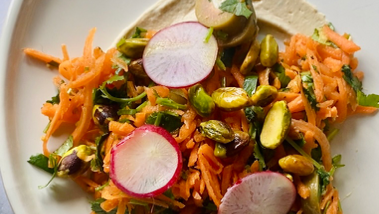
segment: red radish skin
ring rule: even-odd
[[[217,56],[218,48],[216,39],[212,34],[207,43],[205,42],[209,29],[197,22],[183,22],[181,23],[175,24],[161,30],[153,36],[145,48],[143,55],[143,65],[147,74],[155,83],[172,88],[179,88],[191,86],[205,79],[211,72],[214,66]]]
[[[128,195],[136,197],[152,197],[163,193],[175,183],[179,177],[182,166],[182,157],[177,143],[170,133],[160,127],[152,125],[145,125],[136,129],[113,148],[111,152],[111,158],[110,177],[116,186]]]
[[[287,214],[295,200],[296,196],[296,191],[295,187],[291,181],[280,173],[266,171],[262,172],[254,173],[245,177],[240,180],[233,186],[228,189],[221,201],[221,204],[219,208],[218,214]]]

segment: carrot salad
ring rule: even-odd
[[[30,48],[23,49],[26,54],[39,60],[60,71],[53,81],[59,93],[41,106],[41,113],[50,119],[42,138],[43,154],[32,156],[29,162],[57,176],[71,178],[86,192],[93,194],[92,213],[184,213],[216,213],[226,192],[239,180],[249,175],[263,171],[274,171],[282,173],[292,181],[297,191],[296,200],[289,213],[306,213],[304,206],[315,190],[309,185],[309,178],[316,175],[319,188],[317,205],[324,214],[342,214],[338,190],[333,185],[334,171],[341,166],[341,155],[333,156],[330,150],[332,139],[339,130],[332,125],[343,122],[351,115],[376,113],[378,106],[377,95],[367,95],[362,92],[363,73],[358,67],[358,60],[353,54],[361,49],[353,42],[348,34],[340,35],[329,24],[315,30],[315,34],[310,37],[298,33],[285,42],[285,50],[277,55],[273,64],[264,66],[261,58],[256,59],[251,71],[241,73],[241,65],[251,44],[244,44],[233,49],[228,59],[220,56],[211,74],[197,85],[208,97],[212,96],[217,106],[205,116],[191,100],[191,88],[195,86],[176,89],[154,84],[145,73],[138,58],[127,58],[121,49],[113,48],[106,51],[92,45],[96,29],[91,29],[85,43],[82,57],[70,57],[65,45],[61,45],[63,57],[54,57]],[[162,127],[171,133],[180,149],[184,161],[179,179],[164,193],[153,197],[140,198],[131,196],[119,189],[109,177],[112,148],[137,128],[146,124],[153,124]],[[280,136],[279,145],[266,146],[266,137],[263,133],[267,122],[265,118],[278,102],[284,102],[289,114],[287,128]],[[205,134],[203,124],[210,121],[217,121],[229,127],[235,133],[247,134],[248,138],[240,145],[230,148]],[[223,88],[237,88],[246,92],[249,101],[242,106],[226,110],[217,103],[216,93]],[[61,128],[63,124],[70,124],[76,128],[57,151],[48,150],[49,138]],[[75,170],[62,166],[64,159],[73,154],[82,154],[80,168]],[[304,157],[307,164],[299,165],[284,161],[298,156]],[[139,37],[147,40],[154,36],[155,31],[144,31]],[[270,89],[270,95],[264,103],[258,93]],[[34,159],[44,160],[46,165],[35,164]],[[231,49],[223,49],[219,52],[230,53]]]

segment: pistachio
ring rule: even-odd
[[[267,67],[271,67],[277,62],[278,58],[278,45],[275,39],[272,35],[268,34],[268,36],[267,34],[263,40],[262,39],[261,45],[260,60],[262,65]]]
[[[252,102],[249,97],[246,91],[241,88],[233,87],[223,87],[225,88],[220,88],[216,90],[212,93],[212,98],[216,105],[220,108],[226,111],[232,111],[241,109],[252,104]]]
[[[270,149],[274,149],[278,147],[282,142],[286,136],[290,126],[291,120],[291,114],[289,110],[285,101],[276,101],[273,105],[267,114],[265,119],[260,137],[261,143],[264,147]]]
[[[117,105],[94,105],[92,113],[92,117],[95,124],[104,129],[107,129],[107,127],[110,121],[117,120],[118,120],[119,116],[117,113],[117,112],[119,108]]]
[[[250,137],[248,133],[240,131],[235,131],[234,139],[231,141],[225,144],[221,143],[216,143],[216,145],[214,151],[214,155],[221,158],[230,157],[236,155],[248,145],[250,141]]]
[[[240,72],[244,75],[247,75],[253,68],[258,58],[260,50],[260,46],[258,41],[256,40],[254,40],[251,45],[249,50],[240,68]]]
[[[169,96],[169,98],[178,103],[183,105],[187,104],[187,97],[182,90],[183,89],[170,89]]]
[[[207,117],[211,115],[215,108],[215,104],[212,98],[208,95],[204,89],[201,84],[196,84],[190,88],[188,92],[189,100],[191,104],[199,115],[203,117]]]
[[[58,167],[58,170],[57,175],[61,177],[70,176],[74,176],[79,174],[85,171],[89,167],[89,163],[94,157],[94,150],[85,145],[81,145],[76,147],[75,147],[68,151],[63,155]]]
[[[293,173],[302,176],[307,176],[313,173],[314,169],[312,162],[305,157],[301,155],[289,155],[285,157],[284,157],[279,160],[279,164],[282,169],[287,172]]]
[[[305,199],[301,198],[301,206],[304,212],[304,213],[315,214],[321,214],[320,203],[320,179],[318,173],[314,172],[314,173],[304,178],[302,181],[304,184],[310,191],[309,197]]]
[[[225,146],[227,144],[217,143],[216,144],[214,150],[214,156],[216,157],[223,158],[227,157],[226,154],[227,154],[227,150]]]
[[[139,59],[131,61],[130,65],[128,67],[128,71],[129,71],[134,75],[137,77],[142,78],[148,78],[148,76],[145,71],[143,66],[143,62],[142,58]]]
[[[137,58],[141,58],[144,50],[149,40],[150,39],[142,38],[131,38],[127,39],[123,38],[117,43],[117,50],[124,54],[126,56],[134,59]]]
[[[231,142],[234,138],[235,136],[234,132],[229,125],[223,122],[216,120],[208,120],[210,121],[203,122],[201,123],[199,128],[202,135],[217,142],[226,144],[227,143]]]
[[[256,90],[254,94],[253,94],[251,98],[253,105],[264,107],[268,105],[275,100],[278,94],[278,93],[277,89],[273,86],[269,85],[260,85]]]
[[[235,136],[233,140],[234,141],[228,142],[230,143],[225,144],[226,150],[226,156],[230,157],[235,155],[239,153],[241,151],[248,145],[250,141],[250,137],[248,133],[240,131],[235,131]]]

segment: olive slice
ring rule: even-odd
[[[215,0],[211,1],[207,0],[196,0],[195,10],[196,16],[199,22],[204,25],[208,27],[212,27],[216,30],[219,30],[227,34],[227,38],[222,39],[218,39],[219,45],[223,47],[231,47],[250,42],[254,40],[258,30],[256,18],[252,3],[247,6],[253,11],[252,15],[248,18],[241,16],[237,16],[231,13],[225,12],[219,9],[220,6],[223,1],[221,0]]]

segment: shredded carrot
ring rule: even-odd
[[[59,64],[63,61],[62,60],[58,58],[44,53],[36,50],[34,49],[29,48],[25,48],[24,51],[24,53],[30,56],[42,61],[46,63],[51,63],[55,62],[55,63]]]
[[[326,34],[327,38],[335,44],[345,52],[349,54],[352,54],[357,51],[360,50],[360,47],[356,45],[353,41],[349,40],[343,36],[340,35],[334,31],[330,29],[331,28],[327,25],[324,25],[322,29],[325,34]]]

